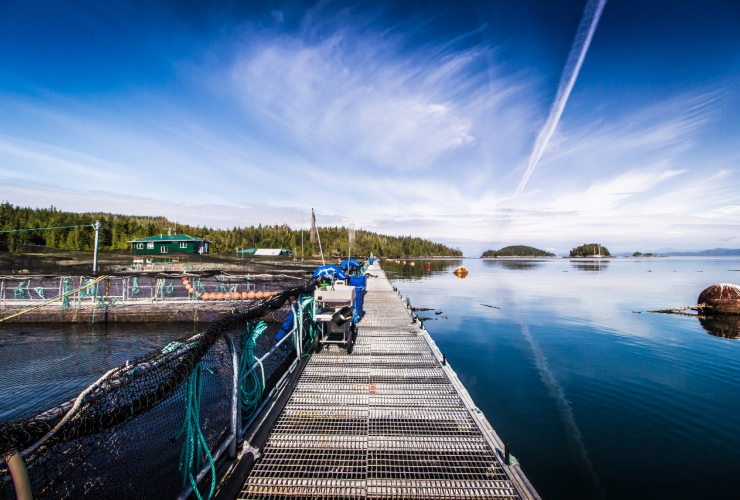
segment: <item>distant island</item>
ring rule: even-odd
[[[519,257],[555,257],[555,254],[529,246],[519,245],[514,246],[510,246],[497,250],[487,250],[482,254],[481,258],[496,258]]]
[[[633,253],[632,257],[659,257],[659,256],[649,252],[644,254],[638,251]]]
[[[591,244],[585,244],[572,249],[569,256],[572,257],[607,257],[611,256],[607,248],[597,243],[593,243]]]

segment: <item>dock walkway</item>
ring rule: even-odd
[[[353,353],[349,355],[342,349],[332,346],[312,356],[262,450],[260,458],[243,486],[239,499],[297,498],[539,498],[518,465],[503,465],[503,444],[473,402],[449,364],[442,365],[442,355],[427,332],[414,322],[411,314],[376,263],[369,269],[368,290]]]

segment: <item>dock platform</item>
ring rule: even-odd
[[[364,308],[366,313],[360,322],[353,352],[349,355],[341,348],[331,346],[311,356],[290,398],[278,418],[251,472],[241,488],[240,499],[315,498],[468,498],[539,499],[538,495],[517,464],[504,465],[504,445],[473,402],[468,393],[427,332],[415,319],[376,263],[370,268]]]

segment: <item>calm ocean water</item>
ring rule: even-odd
[[[487,260],[473,259],[437,261],[429,272],[417,260],[415,268],[384,260],[382,266],[402,294],[409,296],[413,306],[435,308],[439,315],[433,311],[417,313],[428,318],[426,327],[500,437],[511,443],[511,450],[545,499],[602,498],[619,499],[740,498],[740,341],[714,336],[708,332],[728,325],[702,325],[697,318],[648,313],[644,311],[695,304],[700,290],[720,281],[740,284],[740,259],[716,258],[622,258],[601,262],[560,259],[532,260]],[[450,271],[463,264],[471,271],[466,279],[457,279]]]

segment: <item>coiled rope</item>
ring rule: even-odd
[[[216,467],[207,443],[200,426],[200,406],[202,387],[202,376],[203,366],[199,361],[183,384],[185,405],[185,418],[176,439],[185,436],[179,459],[179,469],[183,480],[182,485],[183,489],[189,484],[199,500],[203,500],[203,497],[198,489],[196,479],[201,466],[206,460],[210,463],[211,473],[211,487],[206,500],[211,499],[215,491],[216,481]],[[185,346],[179,342],[172,342],[162,350],[162,354],[167,354]]]
[[[243,379],[240,384],[241,400],[241,409],[243,418],[247,419],[251,417],[259,405],[265,388],[265,378],[264,367],[260,361],[261,383],[256,369]],[[239,371],[240,377],[245,373],[255,364],[256,360],[254,354],[257,340],[267,328],[267,324],[263,320],[257,323],[248,322],[241,336],[241,351],[239,363]]]

